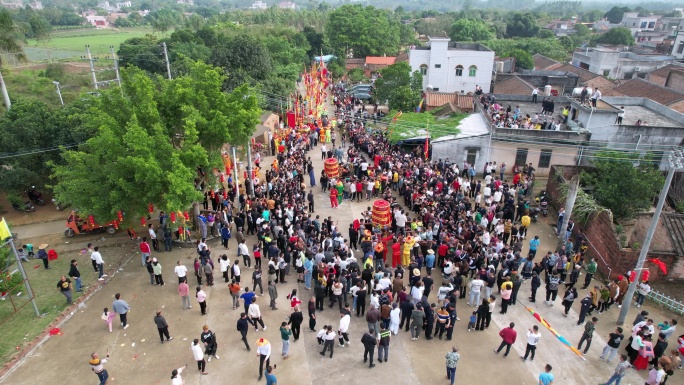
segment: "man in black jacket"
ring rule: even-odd
[[[168,329],[168,323],[162,315],[162,310],[157,310],[155,318],[154,316],[154,321],[157,327],[162,344],[165,342],[164,337],[166,337],[166,342],[171,341],[174,337],[170,337]]]
[[[237,329],[240,333],[242,337],[243,338],[241,338],[245,345],[248,351],[252,351],[248,343],[247,339],[247,335],[249,328],[250,323],[249,322],[246,316],[246,312],[245,314],[244,312],[240,314],[240,318],[237,322]]]
[[[536,300],[536,293],[538,289],[541,285],[541,281],[537,273],[533,273],[532,275],[531,284],[531,293],[530,302],[535,302]]]
[[[405,301],[400,304],[401,316],[401,320],[400,324],[399,329],[403,328],[404,323],[406,323],[406,326],[405,331],[408,332],[409,330],[410,320],[413,309],[414,311],[414,306],[412,302],[407,300],[408,301]]]
[[[368,362],[368,357],[370,354],[370,361],[369,368],[375,367],[375,364],[373,362],[375,347],[378,343],[376,338],[374,337],[375,333],[375,329],[369,329],[369,331],[362,336],[361,341],[364,347],[364,363]]]

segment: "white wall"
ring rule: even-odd
[[[448,50],[448,40],[432,40],[430,50],[421,49],[409,51],[409,61],[412,71],[420,71],[420,66],[424,64],[428,66],[427,74],[423,79],[424,90],[429,85],[441,92],[462,92],[466,93],[475,91],[476,84],[488,91],[491,83],[494,61],[494,51],[458,50]],[[477,67],[476,77],[469,76],[469,68],[472,64]],[[459,77],[455,76],[457,64],[463,66],[463,75]],[[439,64],[442,68],[435,68],[435,64]]]

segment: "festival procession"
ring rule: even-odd
[[[547,226],[530,205],[539,191],[534,191],[534,167],[513,169],[492,158],[482,170],[462,159],[432,159],[429,126],[418,143],[408,146],[390,140],[390,133],[402,113],[356,99],[339,79],[333,80],[322,57],[301,74],[297,91],[262,145],[253,139],[251,156],[242,160],[228,150],[223,153],[224,170],[197,170],[210,181],[197,186],[204,194],[196,232],[192,232],[191,212],[164,213],[150,206],[150,215],[159,216],[160,228],[141,217],[141,224],[150,231],[127,231],[138,253],[118,279],[143,281],[145,293],[101,288],[109,297],[105,306],[88,306],[83,313],[95,317],[82,335],[94,352],[81,351],[77,383],[128,384],[148,371],[148,383],[219,384],[230,378],[247,383],[286,384],[385,381],[400,384],[478,384],[488,372],[515,384],[654,384],[680,383],[684,338],[677,330],[677,319],[655,318],[639,308],[648,289],[648,274],[641,274],[633,316],[622,327],[613,325],[635,271],[625,271],[607,279],[597,279],[597,261],[588,252],[587,240],[562,213]],[[97,246],[85,250],[98,274],[105,262]],[[156,307],[143,313],[136,305],[144,295]],[[156,340],[161,342],[143,353],[142,346]],[[385,115],[392,117],[377,125],[373,119]],[[557,249],[559,236],[565,244]]]

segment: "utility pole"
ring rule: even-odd
[[[254,196],[254,191],[252,171],[252,167],[251,144],[251,140],[248,140],[247,147],[247,158],[248,156],[247,163],[247,177],[245,182],[247,195],[251,197]],[[249,183],[246,181],[249,180]]]
[[[119,87],[121,87],[121,81],[118,63],[118,59],[117,58],[114,50],[114,46],[110,46],[110,51],[112,55],[112,59],[114,63],[114,68],[116,76],[117,84],[118,82]]]
[[[63,105],[64,105],[63,97],[62,96],[60,87],[60,83],[57,81],[53,81],[53,83],[56,87],[57,93],[59,97],[62,106]]]
[[[232,148],[233,159],[234,177],[236,196],[239,196],[239,181],[238,176],[239,178],[238,167],[238,160],[236,156],[236,149],[234,145]]]
[[[93,83],[95,90],[98,90],[98,84],[96,76],[96,73],[94,65],[94,61],[91,54],[90,50],[89,45],[86,45],[87,58],[90,64],[90,66],[92,77]]]
[[[637,263],[634,269],[635,273],[635,278],[630,284],[626,294],[623,299],[623,304],[617,320],[617,325],[623,325],[632,302],[633,297],[640,279],[644,264],[646,260],[650,246],[652,240],[665,202],[667,198],[667,194],[673,179],[675,171],[683,167],[682,162],[684,158],[684,153],[680,148],[669,154],[669,170],[664,184],[661,190],[656,208],[650,225],[642,246]]]
[[[170,80],[172,79],[170,65],[168,53],[167,46],[165,42],[162,42],[163,51],[166,65],[168,79]]]
[[[566,199],[565,210],[564,214],[563,221],[558,237],[557,249],[559,250],[565,245],[566,239],[566,234],[568,225],[576,199],[579,188],[579,174],[577,174],[569,181],[568,191]]]
[[[11,107],[11,103],[4,79],[0,70],[0,87],[5,105],[7,110],[9,111]]]

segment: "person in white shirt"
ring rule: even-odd
[[[251,324],[255,327],[255,331],[258,332],[259,330],[257,324],[261,325],[263,330],[267,330],[267,328],[264,324],[261,314],[259,305],[256,302],[257,298],[253,296],[252,302],[249,306],[248,311],[248,316]]]
[[[592,107],[596,108],[597,100],[600,100],[602,95],[598,88],[595,88],[594,91],[591,96]]]
[[[103,281],[105,276],[107,276],[104,272],[104,262],[102,257],[99,251],[99,246],[95,246],[93,250],[91,257],[95,263],[98,267],[98,271],[99,275],[98,279],[99,281]]]
[[[322,159],[325,159],[326,158],[326,154],[327,150],[325,144],[323,144],[321,145]]]
[[[186,279],[187,273],[187,269],[182,263],[181,265],[181,261],[177,261],[177,265],[174,269],[175,274],[178,278],[178,282],[179,284],[185,281],[187,278]]]
[[[173,370],[171,376],[172,374],[171,381],[171,385],[185,385],[185,383],[182,379],[180,375],[185,368],[187,367],[187,363],[186,366],[176,369]]]
[[[225,282],[229,282],[228,271],[228,270],[230,266],[230,261],[227,256],[227,255],[223,254],[219,259],[220,271],[221,272]]]
[[[251,265],[251,261],[249,253],[249,249],[244,241],[238,244],[238,257],[242,256],[245,267],[250,267]]]
[[[194,339],[191,345],[191,349],[193,356],[197,363],[199,373],[203,375],[209,374],[205,370],[206,362],[203,348],[199,344],[199,339]]]
[[[469,299],[468,306],[477,306],[480,301],[480,295],[481,289],[484,285],[484,281],[481,280],[477,274],[474,279],[470,282],[470,294]]]
[[[534,361],[535,354],[536,350],[536,347],[539,342],[541,337],[541,333],[539,333],[539,329],[537,325],[534,325],[532,329],[528,329],[527,334],[527,345],[525,355],[520,357],[524,361],[526,361],[531,352],[530,361]]]
[[[259,365],[259,376],[258,380],[260,381],[263,376],[263,371],[264,363],[266,363],[266,367],[269,367],[270,365],[271,346],[268,340],[264,338],[259,338],[256,343],[257,345],[257,354],[260,360]]]
[[[339,341],[339,347],[344,347],[345,340],[348,347],[350,344],[348,335],[348,331],[350,324],[351,318],[350,313],[346,312],[348,313],[341,314],[338,331]]]
[[[373,189],[375,185],[374,181],[370,180],[369,180],[366,185],[367,202],[368,201],[371,199],[373,191]]]
[[[392,283],[392,282],[389,278],[387,273],[385,273],[385,275],[379,281],[379,283],[383,290],[391,287]]]

